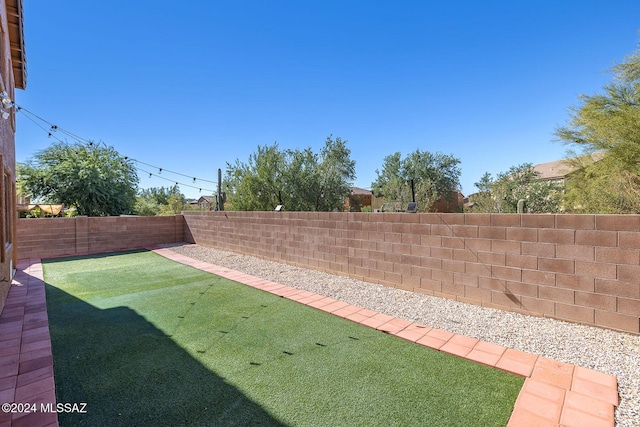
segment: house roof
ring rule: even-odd
[[[215,196],[201,196],[198,200],[198,202],[205,201],[209,203],[215,203],[216,199],[215,200]]]
[[[576,168],[566,163],[566,160],[559,160],[550,162],[538,164],[533,167],[535,171],[539,174],[538,177],[540,179],[552,180],[553,179],[559,179],[563,178],[574,170]]]
[[[354,195],[371,195],[372,193],[372,191],[370,190],[364,189],[357,187],[351,187],[351,194]]]
[[[25,49],[24,39],[23,16],[23,7],[22,0],[5,0],[8,25],[8,30],[15,87],[21,89],[26,89],[27,73]]]
[[[538,178],[547,180],[560,179],[564,178],[571,173],[576,170],[576,166],[572,165],[567,159],[538,164],[533,167],[535,171],[539,173]],[[600,153],[594,153],[590,155],[592,161],[597,162],[603,158],[603,153],[599,152]]]

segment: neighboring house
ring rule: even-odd
[[[371,207],[373,203],[373,195],[372,191],[356,187],[350,187],[351,194],[345,198],[344,203],[344,210],[354,212],[360,212],[363,207]]]
[[[568,176],[576,170],[575,166],[569,163],[567,159],[538,164],[533,167],[538,174],[538,179],[552,182],[557,184],[564,185]],[[596,153],[591,155],[593,162],[596,162],[603,158],[603,153]],[[582,156],[576,159],[584,159]]]
[[[463,211],[464,201],[464,197],[460,191],[455,190],[450,193],[448,198],[443,195],[440,196],[440,199],[433,203],[430,208],[428,212],[453,213],[458,213]]]
[[[208,210],[212,210],[215,208],[216,204],[216,197],[214,196],[201,196],[198,200],[197,204],[200,209]]]
[[[36,211],[40,217],[51,216],[64,216],[64,204],[22,204],[18,203],[17,206],[17,210],[20,217],[26,217],[29,215],[33,215]]]
[[[603,153],[591,154],[591,160],[588,160],[588,157],[582,157],[571,159],[565,159],[537,164],[533,166],[534,171],[538,174],[537,179],[542,181],[546,181],[553,184],[557,184],[563,187],[566,185],[566,181],[577,168],[575,165],[571,164],[571,160],[584,160],[596,162],[603,158]],[[464,199],[464,208],[468,211],[472,211],[475,204],[474,198],[482,193],[473,193]]]
[[[567,160],[558,160],[550,162],[538,164],[533,167],[538,174],[538,179],[543,180],[550,181],[550,182],[564,185],[566,177],[576,169],[565,161]]]
[[[13,103],[15,99],[15,89],[25,89],[27,77],[23,30],[23,13],[22,0],[0,0],[0,163],[2,167],[2,178],[0,182],[0,205],[1,209],[0,220],[0,234],[2,241],[0,247],[0,311],[4,305],[10,288],[16,262],[18,258],[15,241],[16,237],[17,216],[16,201],[15,126],[15,110]]]

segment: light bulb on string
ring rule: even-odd
[[[2,104],[4,108],[9,108],[13,107],[14,103],[12,99],[11,99],[6,91],[2,91],[0,94]]]
[[[46,126],[39,125],[35,120],[31,120],[46,133],[49,138],[54,138],[62,142],[55,136],[55,132],[59,131],[71,137],[79,142],[86,144],[87,147],[98,148],[102,144],[108,147],[106,143],[102,141],[97,142],[88,140],[75,135],[64,129],[36,115],[25,108],[16,104],[14,105],[13,100],[3,98],[9,98],[8,95],[4,97],[0,96],[0,119],[12,117],[6,109],[13,108],[18,112],[32,116],[36,119],[43,122]],[[149,178],[162,174],[163,168],[158,167],[124,155],[122,164],[125,165],[125,162],[139,163],[158,170],[157,174],[141,170],[144,173],[149,173]],[[196,184],[199,181],[216,184],[216,182],[164,169],[165,173],[180,175],[190,179],[192,184]],[[192,188],[198,188],[200,193],[203,189],[206,192],[214,190],[204,189],[194,186]],[[176,181],[175,185],[181,185],[180,182]],[[181,184],[188,187],[188,184],[184,183]],[[78,152],[77,157],[83,154]],[[159,176],[157,177],[161,179],[166,179]]]

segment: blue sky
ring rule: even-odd
[[[313,148],[317,153],[329,134],[346,140],[357,169],[356,186],[369,188],[386,156],[398,151],[404,156],[417,149],[454,155],[460,159],[462,192],[469,195],[484,172],[498,173],[525,162],[535,164],[563,158],[566,147],[554,141],[554,131],[568,120],[568,107],[577,103],[579,94],[596,94],[611,78],[608,69],[639,47],[640,4],[637,0],[421,1],[242,0],[238,1],[194,0],[186,2],[136,0],[117,2],[26,0],[24,6],[28,82],[26,91],[17,91],[17,103],[42,118],[78,136],[112,145],[122,154],[165,170],[140,165],[140,182],[140,187],[169,186],[178,181],[185,196],[197,198],[216,185],[170,173],[166,170],[210,181],[217,180],[217,170],[238,159],[245,162],[258,146],[278,142],[280,148]],[[55,141],[23,114],[17,116],[16,161],[23,162]],[[55,136],[71,141],[58,131]]]

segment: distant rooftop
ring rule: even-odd
[[[365,189],[357,187],[351,187],[352,195],[371,195],[373,191]]]
[[[539,173],[538,179],[552,180],[564,178],[576,169],[576,167],[570,164],[568,159],[563,159],[550,162],[538,164],[533,167],[535,171]],[[603,157],[602,153],[593,153],[591,156],[594,161],[598,161]]]
[[[555,179],[559,179],[563,178],[574,170],[576,169],[567,163],[566,160],[551,161],[553,162],[542,163],[534,166],[534,170],[539,173],[538,178],[550,180]]]

